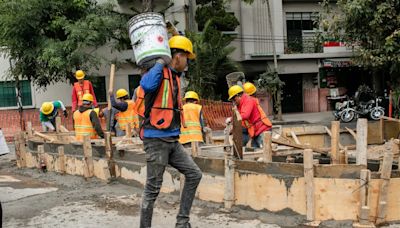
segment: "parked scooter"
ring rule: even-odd
[[[341,103],[339,101],[336,105],[336,109],[333,113],[336,120],[340,120],[345,123],[350,122],[355,118],[357,119],[361,116],[366,117],[373,120],[379,120],[385,113],[384,108],[379,104],[383,101],[381,97],[377,97],[374,99],[372,99],[366,102],[359,101],[356,105],[354,99],[348,98],[348,100]]]

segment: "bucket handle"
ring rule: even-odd
[[[132,44],[132,45],[136,47],[144,41],[142,39],[138,39],[137,41]]]

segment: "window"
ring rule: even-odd
[[[287,52],[291,53],[294,52],[304,52],[303,47],[307,45],[309,42],[313,42],[312,38],[304,37],[303,32],[304,31],[314,30],[314,21],[317,16],[310,12],[287,12],[286,15],[287,37]]]
[[[15,82],[11,81],[3,81],[1,82],[0,83],[0,107],[15,107],[17,106],[17,102],[16,91]],[[31,86],[30,82],[26,80],[20,81],[21,85],[21,89],[22,101],[23,106],[28,106],[32,105],[32,101]]]
[[[129,92],[131,97],[132,97],[135,89],[136,88],[140,85],[141,76],[138,74],[134,75],[128,75],[129,85]]]
[[[106,84],[105,77],[103,76],[90,76],[92,77],[87,77],[87,81],[88,80],[92,83],[95,95],[96,95],[97,102],[107,102]]]

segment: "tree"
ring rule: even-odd
[[[13,0],[13,1],[0,1],[0,41],[1,51],[14,63],[9,75],[11,79],[17,80],[20,76],[41,87],[60,81],[73,78],[74,69],[82,69],[87,70],[98,66],[102,63],[103,57],[96,55],[95,50],[103,45],[107,44],[114,49],[126,49],[129,42],[126,25],[128,17],[115,12],[111,3],[99,4],[94,0]]]
[[[272,96],[273,106],[274,106],[273,111],[274,119],[282,120],[281,119],[282,117],[278,115],[281,115],[278,110],[281,108],[281,98],[279,94],[281,93],[282,89],[285,84],[284,82],[280,80],[278,73],[274,70],[272,70],[268,67],[266,72],[260,74],[259,78],[257,82],[257,86],[262,90],[264,90],[269,94]]]

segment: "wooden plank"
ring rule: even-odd
[[[27,124],[27,130],[28,138],[30,138],[34,135],[33,134],[32,122],[28,121]]]
[[[91,137],[86,135],[85,137],[84,135],[83,147],[85,163],[85,177],[93,177],[94,175],[94,166],[92,154],[92,148],[90,138]]]
[[[367,119],[363,118],[359,118],[357,122],[357,133],[356,148],[357,150],[356,163],[360,165],[367,165],[367,145],[368,127],[368,123]]]
[[[301,143],[297,137],[294,131],[290,131],[291,136],[295,142],[297,144],[301,145]]]
[[[65,174],[66,171],[65,166],[65,161],[64,146],[59,146],[58,149],[58,156],[59,162],[60,172],[63,174]]]
[[[369,187],[371,176],[371,171],[367,169],[364,169],[360,171],[360,210],[359,223],[364,225],[369,224],[369,212],[370,208],[369,201]]]
[[[195,157],[199,156],[199,146],[198,142],[191,142],[191,152],[193,157]]]
[[[225,153],[225,174],[224,172],[225,179],[224,200],[224,206],[226,209],[230,209],[234,205],[235,199],[235,187],[234,189],[235,183],[235,163],[232,159],[232,156]]]
[[[331,163],[334,164],[339,164],[339,145],[340,137],[339,133],[340,129],[340,122],[338,121],[332,121],[331,124]]]
[[[112,141],[111,133],[109,132],[104,132],[105,146],[106,160],[107,158],[110,175],[112,177],[116,177],[115,162],[113,158]]]
[[[277,144],[284,145],[300,149],[311,149],[315,152],[323,154],[328,154],[328,152],[319,148],[312,148],[311,146],[305,145],[299,145],[291,142],[285,141],[280,138],[272,138],[272,142]]]
[[[235,105],[233,108],[234,112],[232,121],[233,123],[233,131],[232,129],[233,137],[233,156],[239,159],[243,159],[243,140],[242,123],[242,119]]]
[[[110,94],[113,93],[114,84],[115,70],[115,64],[111,64],[109,82],[109,93],[107,97],[107,107],[110,114],[111,112],[111,107],[112,109],[111,100]],[[107,118],[107,130],[110,131],[111,126],[110,126],[112,115],[109,115],[109,118]]]
[[[332,133],[331,133],[330,129],[325,126],[325,128],[324,126],[325,130],[330,137],[332,137]],[[344,147],[339,141],[339,149],[344,149]],[[340,137],[340,134],[339,135]]]
[[[383,160],[381,175],[381,184],[378,199],[378,206],[376,220],[376,224],[380,224],[384,223],[386,219],[387,211],[388,191],[391,173],[392,169],[393,157],[393,141],[391,141],[392,145],[392,147],[390,150],[386,150]]]
[[[17,134],[18,145],[16,145],[16,148],[18,148],[18,152],[16,151],[18,162],[19,160],[19,167],[25,167],[27,166],[26,161],[26,153],[27,153],[25,137],[26,137],[24,132],[19,132],[21,133]]]
[[[344,128],[353,136],[355,140],[357,140],[357,136],[355,132],[351,129],[347,127]]]
[[[313,151],[309,149],[305,149],[307,150],[304,150],[304,161],[303,159],[304,165],[304,177],[305,181],[306,201],[306,214],[307,220],[312,221],[315,219],[315,215],[314,190],[314,180],[313,159]]]
[[[400,123],[400,119],[393,118],[384,116],[382,116],[381,119],[387,120]]]
[[[39,165],[38,169],[43,170],[41,171],[46,172],[46,168],[47,168],[44,149],[44,145],[38,145],[37,148],[38,155],[39,161],[38,165]]]
[[[272,152],[273,154],[272,147],[272,135],[270,131],[267,131],[263,133],[263,139],[264,137],[263,144],[263,161],[266,162],[272,162]]]
[[[382,118],[381,117],[379,121],[379,125],[380,141],[383,142],[384,142],[384,119]]]
[[[45,140],[46,142],[46,140],[50,142],[51,143],[55,141],[55,138],[52,137],[41,133],[36,131],[34,131],[34,135],[39,137]]]

